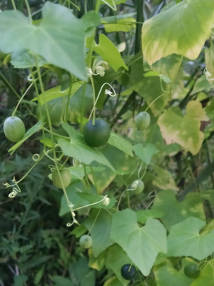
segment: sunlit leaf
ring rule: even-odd
[[[144,23],[142,31],[142,48],[145,60],[150,64],[154,63],[161,58],[175,53],[193,59],[197,58],[203,46],[205,41],[209,36],[211,32],[211,29],[214,23],[214,4],[213,0],[185,0],[172,7],[151,18]]]
[[[84,49],[85,27],[82,21],[78,19],[72,14],[71,10],[61,5],[51,3],[47,1],[42,10],[43,14],[43,17],[40,23],[36,25],[30,23],[28,18],[18,11],[3,11],[0,15],[0,36],[1,34],[0,50],[6,53],[12,53],[24,50],[29,50],[34,54],[42,56],[47,62],[67,70],[78,77],[83,80],[87,80],[84,56]]]

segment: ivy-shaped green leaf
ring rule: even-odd
[[[132,151],[133,147],[131,143],[132,142],[130,142],[121,136],[113,132],[111,132],[110,139],[109,137],[108,143],[113,146],[120,150],[128,155],[133,156],[133,152]]]
[[[92,238],[93,243],[92,246],[92,252],[94,257],[98,257],[104,250],[112,244],[112,242],[110,239],[110,235],[112,222],[112,218],[110,214],[107,211],[99,209],[100,210],[93,210],[90,214],[90,216],[86,222],[86,227],[90,230]]]
[[[191,193],[187,194],[187,195],[183,201],[178,201],[176,198],[176,193],[172,191],[168,190],[163,190],[158,193],[155,199],[151,210],[141,210],[142,214],[141,213],[142,218],[147,214],[144,212],[151,212],[152,217],[160,218],[164,225],[169,229],[175,224],[182,221],[190,216],[193,216],[201,219],[205,219],[203,204],[202,200],[199,193]]]
[[[149,275],[152,267],[159,252],[166,252],[166,231],[162,224],[157,220],[149,218],[146,223],[144,227],[140,227],[137,223],[137,217],[135,212],[129,209],[127,209],[122,211],[118,212],[113,215],[111,237],[113,241],[120,245],[129,257],[145,276]]]
[[[58,139],[58,143],[63,152],[66,156],[69,156],[74,158],[79,161],[88,165],[89,165],[93,162],[97,162],[108,167],[114,171],[113,167],[109,161],[102,152],[102,151],[97,148],[93,148],[87,145],[85,141],[84,140],[83,135],[68,124],[65,123],[61,125],[63,126],[63,127],[70,136],[70,139],[67,140],[62,138]]]
[[[0,35],[1,39],[0,44],[0,50],[6,53],[12,53],[24,50],[29,50],[34,54],[42,56],[47,62],[67,70],[79,78],[83,80],[87,79],[85,63],[84,58],[85,58],[84,51],[85,27],[82,20],[78,19],[72,14],[71,10],[61,5],[46,2],[42,10],[43,17],[40,23],[36,25],[30,23],[28,18],[18,11],[3,11],[0,15]]]
[[[112,270],[120,281],[121,281],[122,285],[124,286],[128,285],[128,281],[123,278],[121,274],[121,267],[125,264],[131,264],[132,262],[123,250],[117,245],[115,244],[109,248],[106,254],[106,260],[105,264],[107,268]]]
[[[190,256],[199,260],[206,258],[214,252],[214,229],[204,233],[200,234],[200,230],[207,224],[200,219],[194,217],[190,217],[172,227],[168,239],[168,256]]]
[[[139,144],[134,145],[133,149],[137,157],[139,157],[144,163],[148,165],[151,161],[154,154],[155,155],[158,151],[158,150],[155,145],[150,143],[142,144],[139,143]]]

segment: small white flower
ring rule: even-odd
[[[110,203],[110,198],[108,196],[104,196],[103,203],[103,205],[108,206]]]

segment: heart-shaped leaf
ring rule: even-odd
[[[102,152],[102,151],[97,148],[93,148],[87,145],[83,137],[83,135],[68,124],[65,123],[61,125],[63,126],[63,127],[70,136],[70,140],[63,139],[59,138],[58,143],[63,152],[66,156],[69,156],[74,158],[79,161],[88,165],[89,165],[93,162],[97,162],[108,167],[114,171],[113,167],[109,161]]]
[[[0,35],[1,39],[0,44],[0,50],[6,53],[12,53],[24,50],[29,50],[34,54],[42,56],[47,62],[67,70],[83,80],[87,80],[84,56],[84,49],[85,27],[82,20],[78,19],[72,14],[71,10],[61,5],[46,2],[42,10],[43,14],[43,18],[39,24],[35,25],[29,22],[28,18],[18,11],[4,11],[0,13]]]
[[[118,212],[113,215],[111,237],[113,241],[120,245],[129,257],[145,276],[149,275],[152,267],[159,252],[166,252],[166,231],[162,224],[157,220],[150,218],[147,221],[145,227],[139,227],[137,221],[137,217],[135,212],[129,209],[127,209],[122,211]]]

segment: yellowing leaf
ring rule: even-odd
[[[207,117],[205,112],[202,107],[200,102],[196,101],[190,101],[187,106],[185,115],[183,115],[180,109],[176,107],[173,107],[169,109],[159,117],[158,123],[160,127],[161,133],[167,144],[176,143],[180,144],[186,151],[190,151],[194,155],[198,153],[202,144],[204,137],[203,133],[200,130],[200,121],[206,121]]]
[[[196,59],[198,56],[203,46],[205,41],[209,36],[211,32],[211,29],[214,23],[214,0],[184,0],[145,22],[142,29],[142,48],[145,60],[150,64],[152,64],[163,57],[173,54],[177,54],[182,55],[191,59]]]

